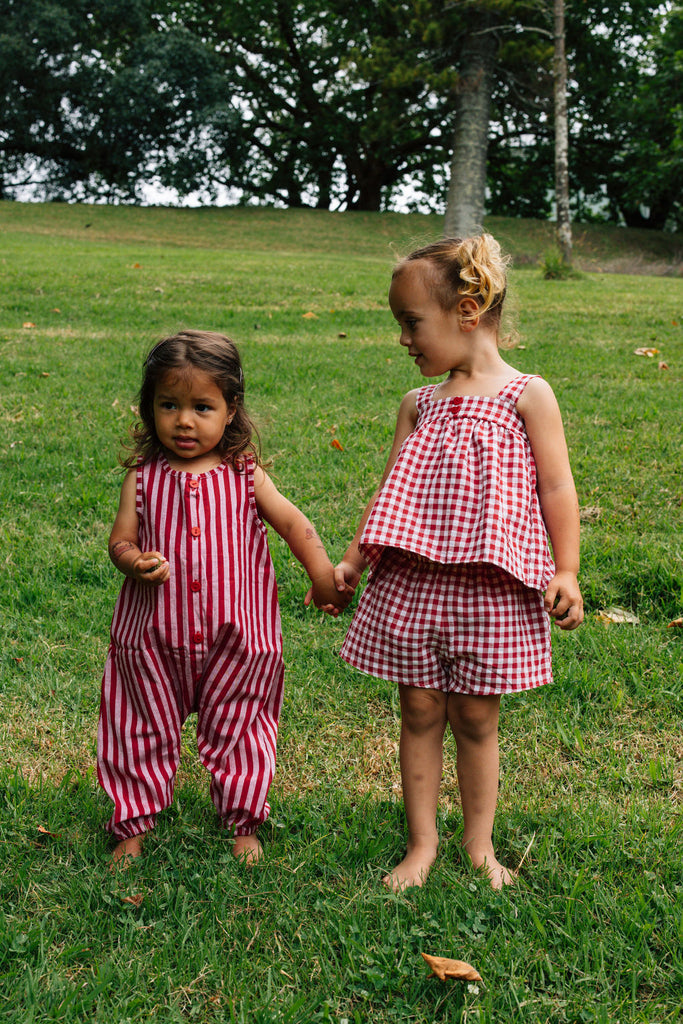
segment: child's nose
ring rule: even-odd
[[[178,420],[179,424],[184,425],[191,425],[192,421],[192,410],[189,408],[181,407],[178,411]]]

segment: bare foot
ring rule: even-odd
[[[484,852],[478,852],[464,844],[473,866],[477,870],[481,871],[488,879],[493,889],[499,890],[515,882],[516,876],[497,860],[493,851],[492,847]]]
[[[400,892],[410,887],[419,887],[423,885],[436,858],[438,850],[438,844],[427,844],[408,848],[406,856],[391,872],[384,877],[383,883],[395,892]]]
[[[492,864],[486,862],[481,866],[481,870],[488,876],[492,888],[496,890],[501,890],[507,885],[515,884],[515,875],[497,861]]]
[[[250,835],[236,836],[234,840],[233,855],[247,867],[253,867],[260,861],[263,855],[263,847],[254,833]]]
[[[143,844],[144,835],[140,834],[133,837],[126,838],[120,841],[115,848],[112,854],[112,869],[125,869],[130,866],[131,862],[141,856]]]

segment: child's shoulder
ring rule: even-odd
[[[517,401],[516,406],[519,413],[524,419],[531,412],[537,412],[557,408],[557,401],[551,385],[541,376],[533,375],[528,380]]]

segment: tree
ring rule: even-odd
[[[597,216],[602,208],[604,217],[633,226],[664,226],[658,198],[646,217],[640,208],[648,199],[645,180],[652,182],[652,171],[663,186],[668,171],[674,172],[671,184],[675,185],[675,162],[667,168],[666,150],[671,155],[675,137],[675,98],[670,93],[665,100],[656,93],[660,85],[666,94],[667,73],[658,74],[657,62],[665,58],[664,52],[647,41],[673,26],[671,19],[665,19],[663,27],[648,0],[631,0],[627,5],[620,0],[566,0],[566,44],[569,69],[568,99],[572,124],[570,142],[572,150],[571,187],[577,218]],[[652,138],[658,136],[657,147],[662,159],[652,159]],[[649,116],[654,116],[654,123],[648,123]],[[662,203],[669,208],[671,199]]]
[[[611,173],[605,183],[611,201],[628,226],[661,229],[668,227],[683,229],[683,7],[679,5],[656,19],[646,53],[647,61],[641,71],[638,84],[632,95],[620,94],[618,108],[623,116],[628,116],[628,130],[620,133]]]
[[[557,226],[557,239],[563,262],[570,265],[572,257],[572,240],[569,198],[567,99],[567,72],[565,46],[564,0],[554,0],[554,54],[553,69],[554,91],[555,133],[555,187]]]
[[[491,11],[484,7],[472,12],[472,24],[464,38],[459,61],[459,79],[456,92],[455,125],[445,224],[445,235],[465,237],[482,230],[483,225],[490,110],[494,71],[499,47],[498,24]]]
[[[218,120],[208,126],[214,151],[212,172],[216,179],[239,187],[247,198],[322,206],[343,205],[350,209],[379,209],[407,173],[429,172],[434,163],[445,160],[444,121],[447,117],[449,94],[456,77],[430,39],[432,0],[327,0],[234,0],[229,6],[217,0],[188,0],[168,5],[168,21],[178,20],[219,55],[224,79],[223,112],[238,112],[244,127],[237,166],[233,145],[222,139]],[[219,165],[222,158],[226,169],[222,176]]]
[[[547,33],[545,23],[546,10],[544,0],[467,0],[456,5],[461,17],[461,41],[456,63],[460,74],[455,111],[455,125],[445,226],[445,234],[467,235],[482,229],[488,172],[490,177],[491,165],[487,158],[489,140],[497,131],[499,148],[509,126],[520,112],[525,115],[530,104],[530,98],[538,95],[539,81],[543,82],[543,66],[547,61],[547,49],[538,46],[538,33]],[[537,73],[533,79],[528,79],[529,67]],[[514,109],[513,119],[509,117],[506,106]],[[526,70],[520,75],[517,70],[523,66]],[[500,180],[499,170],[496,164],[496,177]]]

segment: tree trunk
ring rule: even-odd
[[[446,236],[467,237],[482,231],[485,206],[488,134],[493,76],[498,50],[498,37],[488,18],[484,17],[467,37],[461,53],[459,82],[456,95],[455,126],[451,172],[444,229]]]
[[[565,48],[564,0],[554,0],[554,59],[553,64],[555,127],[555,165],[556,227],[558,245],[565,264],[572,264],[572,235],[569,200],[568,146],[567,91],[567,70]]]

